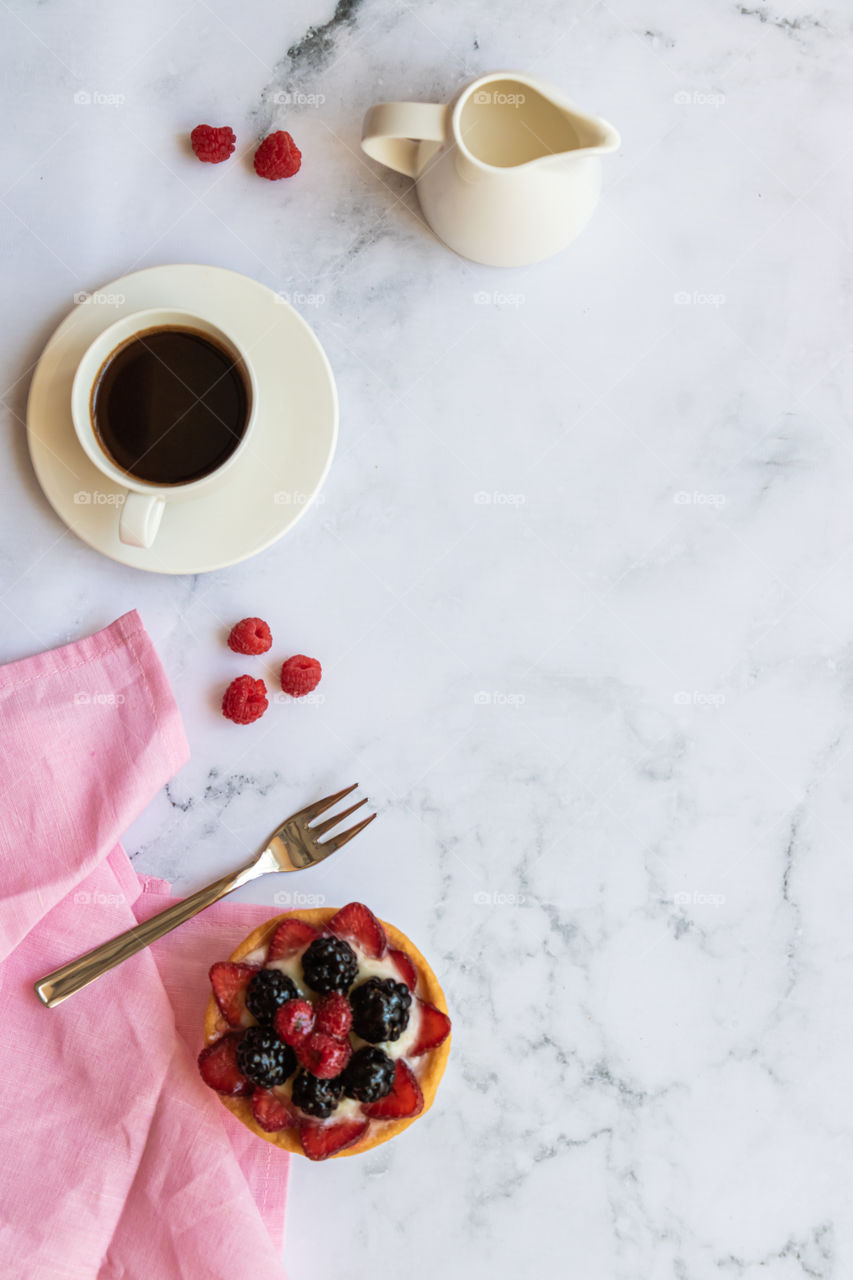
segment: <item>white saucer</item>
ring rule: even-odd
[[[56,513],[81,539],[110,558],[133,567],[161,573],[194,574],[226,567],[260,552],[286,533],[300,518],[320,490],[331,463],[337,439],[338,403],[333,375],[327,357],[308,324],[279,295],[254,280],[222,268],[198,265],[170,265],[143,270],[115,280],[76,306],[51,337],[37,365],[29,395],[27,417],[30,454],[39,482]],[[198,313],[230,334],[250,359],[258,387],[258,417],[250,444],[221,488],[193,499],[168,503],[154,547],[142,549],[125,545],[118,538],[118,506],[123,491],[92,465],[73,430],[70,409],[71,384],[78,361],[97,334],[123,315],[152,307],[175,307]]]

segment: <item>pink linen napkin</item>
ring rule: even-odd
[[[118,841],[123,831],[187,758],[187,745],[165,674],[135,611],[91,637],[0,669],[0,1027],[0,1069],[4,1085],[0,1101],[0,1273],[21,1280],[188,1280],[281,1279],[280,1247],[288,1158],[239,1127],[199,1079],[195,1061],[206,968],[269,911],[244,904],[223,904],[132,959],[52,1011],[41,1006],[31,984],[53,968],[135,923],[168,902],[163,882],[147,881],[145,893]]]

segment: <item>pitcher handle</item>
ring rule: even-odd
[[[418,146],[421,141],[443,142],[445,137],[448,107],[444,104],[410,102],[379,103],[370,108],[364,118],[361,145],[366,154],[388,167],[407,176],[416,177]]]

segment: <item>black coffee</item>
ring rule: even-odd
[[[219,468],[236,449],[246,429],[249,406],[247,385],[232,356],[208,337],[186,328],[159,328],[137,334],[106,361],[99,373],[91,397],[92,422],[102,448],[121,469],[138,479],[160,485],[178,485],[197,480]]]

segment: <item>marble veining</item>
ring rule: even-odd
[[[238,863],[289,810],[357,779],[382,816],[357,843],[295,881],[266,880],[240,891],[276,907],[362,898],[413,936],[443,978],[455,1023],[453,1057],[434,1112],[397,1141],[357,1160],[293,1166],[285,1260],[291,1280],[360,1280],[381,1265],[418,1280],[553,1274],[587,1280],[838,1280],[853,1273],[850,945],[853,675],[850,172],[852,13],[843,3],[628,0],[451,4],[444,0],[262,0],[237,10],[216,0],[110,7],[13,0],[3,8],[4,182],[0,199],[6,291],[0,361],[5,461],[0,558],[0,659],[13,659],[90,631],[137,606],[164,660],[184,717],[193,758],[126,836],[136,867],[189,891]],[[138,574],[98,557],[61,525],[41,495],[27,460],[23,414],[32,364],[75,297],[137,267],[187,259],[229,266],[280,290],[317,330],[336,372],[342,407],[340,449],[321,500],[287,538],[248,564],[192,580]],[[426,231],[409,181],[365,161],[358,145],[362,112],[377,99],[446,99],[463,79],[504,66],[536,72],[621,129],[624,147],[605,164],[603,202],[583,237],[558,259],[527,270],[496,272],[453,257]],[[231,623],[258,612],[273,625],[274,652],[256,667],[274,692],[276,661],[300,651],[323,661],[322,696],[304,704],[275,699],[260,725],[236,729],[217,714],[223,686],[247,666],[223,645]],[[306,159],[293,183],[260,183],[250,168],[255,141],[271,128],[290,128]],[[184,140],[200,120],[234,126],[239,149],[227,167],[197,165]]]

